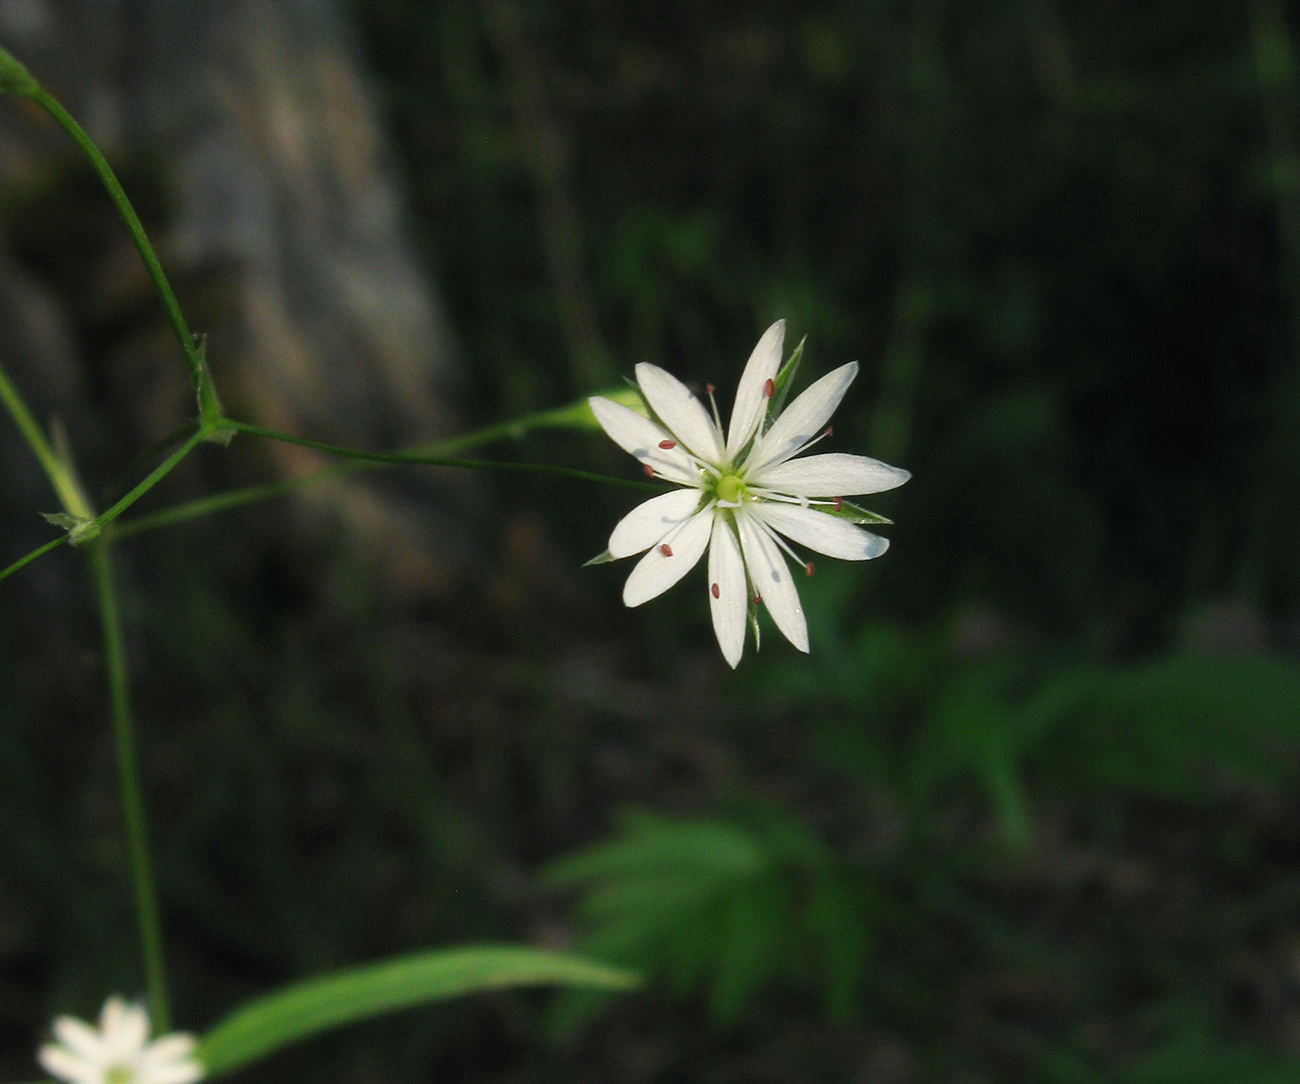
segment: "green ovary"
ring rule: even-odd
[[[744,491],[744,481],[736,475],[727,474],[718,481],[715,491],[718,500],[730,504],[738,503]]]

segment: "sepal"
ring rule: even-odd
[[[46,521],[55,526],[68,531],[70,545],[77,546],[90,542],[101,536],[102,528],[95,519],[78,516],[66,512],[46,513],[40,513]]]
[[[768,405],[768,416],[772,419],[781,413],[798,367],[801,361],[806,339],[806,334],[792,351],[790,356],[781,367],[773,381],[774,391]]]
[[[890,525],[894,521],[884,516],[861,507],[847,500],[841,500],[841,506],[839,510],[821,508],[817,509],[838,518],[845,519],[852,523],[860,525]]]

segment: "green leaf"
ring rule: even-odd
[[[209,1077],[229,1072],[312,1034],[390,1011],[434,1002],[478,991],[518,986],[553,985],[620,991],[635,986],[639,979],[629,971],[576,957],[521,946],[487,945],[429,951],[296,983],[244,1005],[219,1022],[200,1040],[197,1055]]]
[[[711,1015],[720,1026],[733,1026],[763,988],[787,978],[827,986],[827,997],[848,1016],[861,978],[873,917],[862,915],[857,893],[838,881],[827,888],[829,849],[804,824],[780,811],[759,808],[738,821],[715,818],[670,818],[642,810],[623,813],[620,836],[552,864],[544,878],[550,887],[580,890],[576,910],[586,930],[583,951],[656,975],[679,998],[705,986]],[[602,1002],[581,992],[562,995],[551,1020],[556,1035],[567,1035],[601,1007]],[[834,961],[828,969],[808,968],[804,961],[810,957]]]
[[[582,566],[583,568],[612,562],[616,560],[611,554],[609,550],[607,550],[585,562]]]
[[[30,97],[39,89],[39,85],[23,64],[2,48],[0,48],[0,93],[11,92]]]

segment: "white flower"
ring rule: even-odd
[[[812,572],[781,537],[841,560],[866,560],[883,554],[889,542],[846,519],[843,497],[889,490],[906,482],[910,473],[867,457],[837,452],[794,458],[830,432],[823,429],[857,373],[857,363],[846,364],[813,383],[778,416],[765,426],[782,356],[784,321],[777,321],[759,340],[740,379],[729,427],[725,435],[715,404],[711,414],[681,382],[659,367],[644,362],[636,367],[637,384],[656,421],[603,397],[589,398],[591,409],[608,436],[642,462],[648,474],[683,487],[645,501],[617,524],[609,540],[609,556],[615,559],[645,553],[627,579],[622,597],[628,607],[638,606],[667,590],[696,565],[707,547],[711,619],[725,659],[734,669],[742,655],[750,600],[765,604],[779,630],[799,651],[809,651],[806,621],[784,552]]]
[[[188,1033],[173,1033],[149,1043],[150,1022],[143,1007],[114,996],[104,1002],[98,1030],[83,1021],[67,1016],[60,1016],[53,1023],[52,1030],[59,1042],[42,1045],[36,1058],[48,1074],[72,1084],[192,1084],[203,1076],[202,1068],[194,1055],[195,1039]]]

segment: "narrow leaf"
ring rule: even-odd
[[[331,974],[292,985],[241,1006],[201,1038],[196,1055],[210,1077],[228,1072],[318,1032],[394,1010],[425,1004],[479,991],[519,986],[552,985],[609,990],[628,989],[639,981],[632,972],[580,958],[521,946],[485,945],[430,951]]]

